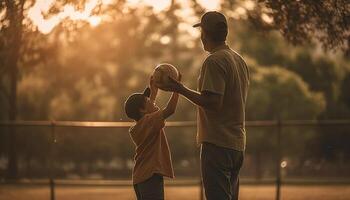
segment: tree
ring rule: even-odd
[[[256,61],[258,65],[268,68],[272,67],[276,65],[298,74],[309,86],[310,90],[323,93],[326,100],[326,108],[323,113],[321,113],[319,117],[326,118],[337,118],[338,106],[337,102],[340,94],[339,90],[343,76],[347,71],[346,67],[348,63],[345,58],[336,54],[321,52],[317,50],[317,45],[313,44],[308,44],[296,46],[293,46],[285,41],[277,31],[263,32],[255,31],[251,25],[247,24],[245,20],[230,20],[230,22],[236,26],[230,26],[231,33],[228,41],[235,46],[243,55],[247,55]]]
[[[342,50],[348,57],[350,54],[350,32],[349,34],[350,24],[349,18],[350,16],[349,1],[345,0],[333,0],[311,1],[293,1],[271,0],[259,0],[255,8],[249,12],[249,18],[253,24],[260,29],[267,30],[278,30],[287,40],[293,44],[300,44],[311,41],[315,39],[321,43],[325,50]],[[261,17],[265,14],[265,18]]]
[[[1,55],[3,62],[0,69],[1,71],[0,76],[2,93],[8,96],[9,109],[8,110],[8,119],[12,121],[16,120],[17,110],[17,90],[18,68],[18,61],[20,57],[20,53],[22,40],[23,25],[24,13],[24,8],[25,0],[21,0],[13,1],[8,0],[0,2],[0,12],[5,12],[5,16],[1,22],[2,29],[1,30]],[[17,155],[15,143],[16,143],[16,138],[15,129],[11,126],[9,133],[9,157],[7,178],[16,178],[17,174]],[[9,77],[9,88],[7,93],[6,89],[3,85],[3,76],[8,73]]]
[[[86,22],[65,19],[50,33],[45,35],[39,32],[36,27],[29,23],[22,30],[22,42],[20,48],[20,55],[18,59],[20,76],[16,80],[17,95],[19,100],[17,106],[20,111],[17,118],[34,120],[43,119],[72,120],[127,120],[123,111],[123,102],[130,93],[144,88],[148,82],[149,75],[157,63],[166,61],[174,62],[173,54],[187,49],[184,44],[177,41],[178,35],[178,25],[181,19],[176,17],[175,13],[180,9],[173,0],[170,9],[157,14],[150,7],[130,8],[126,9],[121,1],[117,1],[104,9],[97,8],[97,11],[114,19],[93,28]],[[60,12],[67,2],[74,3],[70,1],[55,1],[48,13],[44,13],[48,18]],[[36,151],[26,153],[17,144],[24,142],[20,137],[10,144],[20,155],[25,154],[28,161]],[[91,153],[79,145],[75,145],[73,156],[83,154],[87,158]],[[70,144],[91,144],[94,140],[79,139]],[[127,145],[120,145],[122,152],[130,152]],[[8,165],[8,170],[16,169],[17,164]],[[171,46],[163,38],[164,36],[168,36]],[[105,155],[109,155],[110,149],[106,146]],[[166,100],[165,95],[160,95],[161,101]],[[80,7],[81,2],[76,2],[75,6]],[[40,56],[37,62],[33,62],[38,55]],[[8,83],[7,79],[2,79],[3,83]],[[130,155],[122,153],[123,158]],[[41,137],[39,131],[35,136]],[[187,56],[187,60],[191,60],[191,56]],[[171,19],[172,23],[166,23]],[[31,5],[24,7],[28,9]],[[3,47],[4,52],[8,53]]]
[[[16,120],[18,116],[18,97],[17,84],[21,73],[20,68],[27,65],[35,65],[36,62],[44,61],[43,51],[48,50],[39,45],[36,45],[37,37],[41,35],[37,30],[32,31],[33,25],[24,15],[35,2],[32,0],[6,0],[0,2],[0,28],[1,26],[0,36],[0,102],[5,102],[0,107],[4,112],[1,112],[1,119],[6,119],[12,121]],[[8,155],[7,178],[12,179],[17,177],[17,165],[16,136],[15,128],[11,127],[8,136],[9,140],[8,149]],[[67,2],[69,1],[61,1],[61,5]],[[53,8],[51,12],[55,10]],[[5,115],[2,113],[8,113]]]
[[[320,144],[319,153],[324,156],[325,159],[333,161],[334,164],[338,164],[338,166],[341,166],[350,159],[349,151],[350,153],[350,148],[346,141],[350,140],[349,130],[350,130],[348,126],[339,126],[337,127],[324,127],[321,131],[321,137]],[[337,119],[350,119],[350,97],[349,93],[350,83],[350,73],[346,71],[345,77],[342,82],[339,88],[339,96],[334,103],[329,109],[326,114],[330,115],[332,117],[337,117]]]
[[[350,93],[348,92],[350,87],[350,72],[348,72],[345,77],[342,83],[341,88],[341,92],[340,101],[346,105],[349,110],[350,110]]]
[[[249,61],[249,65],[251,72],[251,84],[246,109],[247,111],[246,120],[275,120],[316,119],[319,114],[325,109],[325,101],[324,96],[320,93],[310,91],[309,87],[298,75],[290,71],[277,66],[271,67],[262,67],[257,65],[253,62]],[[256,173],[257,179],[261,178],[263,165],[261,157],[265,156],[265,160],[271,159],[271,152],[275,151],[276,142],[275,131],[268,128],[260,128],[258,129],[251,129],[247,137],[247,152],[253,154],[255,159]],[[283,132],[282,139],[287,145],[298,144],[298,149],[291,148],[285,149],[284,153],[291,157],[297,157],[304,152],[307,145],[315,136],[315,132],[296,129],[289,129]],[[298,161],[303,163],[303,158]],[[303,137],[299,136],[302,131]],[[294,162],[298,162],[297,158]]]

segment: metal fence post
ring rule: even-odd
[[[199,198],[200,200],[204,200],[204,191],[203,187],[202,174],[201,157],[202,145],[199,149],[199,155],[196,155],[196,160],[198,164],[199,162],[199,167],[200,171],[199,176],[199,181],[198,183],[200,188],[199,189],[200,195],[199,193]]]
[[[51,200],[55,200],[55,190],[54,173],[54,168],[53,164],[54,160],[54,153],[56,141],[55,128],[55,122],[53,121],[51,121],[51,146],[50,150],[49,167],[49,174],[50,178],[49,182],[50,186],[50,198]]]
[[[281,121],[282,120],[278,119],[277,124],[277,149],[276,156],[277,154],[276,163],[276,195],[275,199],[278,200],[280,200],[281,178],[281,143],[281,132],[282,126]]]
[[[204,193],[203,188],[203,184],[201,174],[200,176],[200,182],[199,180],[200,188],[200,200],[204,200],[204,196],[203,191]]]

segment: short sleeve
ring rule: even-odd
[[[150,114],[149,117],[149,126],[151,126],[153,130],[157,131],[160,130],[165,127],[165,121],[163,116],[163,112],[160,108],[159,110],[155,112]]]
[[[201,93],[203,91],[207,91],[223,95],[225,91],[225,72],[223,68],[216,62],[212,59],[209,58],[204,62],[202,70],[202,83],[200,89]]]

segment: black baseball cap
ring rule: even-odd
[[[206,30],[210,31],[214,31],[220,29],[227,29],[227,22],[226,18],[222,13],[215,11],[209,11],[202,15],[201,20],[200,22],[192,26],[195,27],[201,27]]]
[[[128,117],[135,120],[139,120],[142,117],[140,113],[140,109],[143,108],[145,102],[145,98],[150,96],[150,88],[148,87],[142,92],[144,93],[135,93],[129,96],[126,101],[124,105],[125,109],[125,112]]]

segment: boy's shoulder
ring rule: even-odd
[[[147,124],[145,125],[159,121],[164,121],[163,112],[161,109],[158,109],[158,110],[151,113],[145,114],[141,119],[136,122],[135,126],[141,126]]]
[[[130,134],[134,135],[140,132],[145,132],[146,130],[154,132],[154,131],[158,131],[165,127],[165,121],[164,119],[162,110],[158,110],[156,111],[145,115],[138,121],[137,121],[135,125],[129,129]]]
[[[147,121],[152,123],[153,122],[160,121],[164,121],[163,112],[161,109],[159,109],[151,113],[146,114],[144,117],[145,118],[144,121]]]
[[[165,126],[165,120],[163,116],[163,111],[160,109],[158,109],[158,110],[151,113],[146,114],[143,118],[141,123],[139,124],[143,124],[146,127],[151,127],[156,128],[154,127],[160,128]]]

